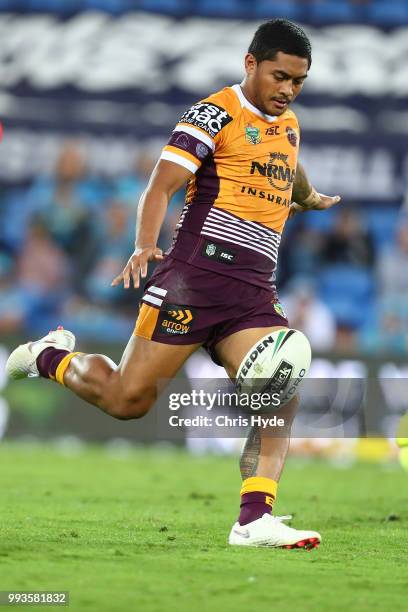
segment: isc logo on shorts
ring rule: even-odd
[[[161,312],[159,323],[159,331],[168,335],[180,335],[188,333],[190,331],[192,322],[194,318],[194,314],[191,308],[184,306],[169,304],[165,304]]]
[[[221,107],[217,105],[203,102],[196,104],[186,111],[181,118],[179,123],[187,123],[200,128],[208,133],[213,139],[233,118]]]

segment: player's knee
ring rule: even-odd
[[[141,418],[147,414],[155,402],[155,394],[148,391],[137,391],[135,392],[129,392],[124,394],[115,401],[115,407],[111,415],[120,420],[128,420]]]

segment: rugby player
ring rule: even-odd
[[[271,332],[288,328],[288,322],[278,299],[275,283],[278,250],[282,232],[294,201],[296,209],[328,209],[341,199],[320,194],[311,185],[298,159],[300,133],[296,116],[289,107],[301,91],[311,65],[311,45],[304,31],[292,22],[277,19],[265,23],[257,29],[245,58],[245,77],[242,83],[228,87],[200,101],[184,113],[163,150],[138,207],[135,249],[121,273],[112,282],[112,286],[136,287],[147,274],[148,262],[159,262],[145,288],[134,332],[118,366],[106,356],[74,352],[75,338],[69,331],[59,328],[38,341],[19,346],[9,357],[7,369],[10,378],[41,376],[55,381],[115,418],[130,419],[143,417],[156,402],[158,379],[171,379],[192,353],[203,345],[234,381],[244,356]],[[240,514],[230,533],[229,543],[237,545],[310,548],[319,544],[321,537],[318,532],[293,529],[271,513],[289,444],[289,437],[271,437],[266,430],[256,429],[250,431],[240,462],[242,481]],[[187,183],[186,201],[170,248],[164,255],[156,244],[170,198]],[[299,402],[296,396],[281,409],[290,421]]]

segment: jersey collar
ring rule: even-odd
[[[239,84],[234,84],[231,88],[236,94],[239,99],[241,106],[247,108],[252,112],[263,119],[269,122],[274,122],[277,118],[277,116],[273,116],[265,114],[256,107],[245,97]]]

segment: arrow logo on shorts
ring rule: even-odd
[[[187,324],[192,321],[193,317],[192,312],[188,309],[177,309],[179,310],[174,310],[168,311],[168,314],[172,317],[184,324]]]

